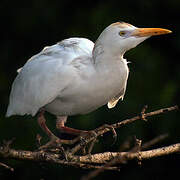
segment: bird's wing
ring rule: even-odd
[[[22,115],[27,114],[35,115],[39,109],[54,100],[60,93],[64,89],[74,80],[75,71],[73,66],[70,64],[77,59],[87,59],[91,59],[92,55],[92,51],[94,46],[94,43],[87,39],[83,38],[71,38],[62,41],[52,46],[47,47],[42,50],[39,54],[35,55],[27,61],[25,65],[17,72],[19,72],[16,78],[13,83],[10,95],[10,100],[6,116],[10,116],[14,114]]]
[[[107,105],[108,105],[108,108],[114,108],[120,99],[122,99],[123,100],[126,88],[127,87],[123,88],[121,92],[109,101]]]
[[[120,99],[123,100],[125,94],[127,83],[128,76],[129,74],[129,70],[127,64],[129,63],[125,60],[127,59],[122,59],[122,60],[125,65],[125,66],[124,70],[126,71],[125,74],[126,74],[123,79],[123,83],[122,87],[123,87],[118,94],[109,101],[107,105],[109,109],[110,108],[114,108]]]
[[[45,56],[58,55],[59,59],[60,57],[62,61],[69,62],[78,57],[86,55],[91,56],[92,56],[92,51],[94,47],[94,43],[88,39],[84,38],[70,38],[61,41],[54,45],[44,47],[42,51],[38,54],[33,56],[29,59],[25,65],[30,61],[35,60],[41,55]],[[22,69],[24,67],[20,67],[22,68],[17,69],[18,74]]]

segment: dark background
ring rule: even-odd
[[[45,138],[44,134],[38,126],[36,119],[29,116],[14,116],[10,118],[5,118],[5,114],[8,102],[11,85],[17,74],[16,69],[20,68],[31,56],[39,52],[44,46],[51,45],[63,39],[70,37],[85,37],[95,41],[104,28],[110,24],[119,20],[127,22],[139,27],[160,27],[169,29],[174,32],[168,35],[150,38],[134,49],[126,53],[125,58],[132,62],[129,64],[130,72],[126,94],[124,100],[118,104],[115,108],[110,110],[105,106],[87,115],[70,117],[67,124],[71,127],[82,129],[92,129],[106,123],[111,124],[133,116],[140,112],[142,108],[147,103],[149,107],[148,111],[177,104],[180,98],[179,84],[180,78],[179,48],[180,44],[180,26],[179,22],[180,0],[173,0],[159,1],[155,0],[147,1],[136,0],[114,1],[85,1],[81,2],[75,1],[61,0],[47,1],[49,0],[10,1],[1,1],[0,10],[1,26],[0,47],[1,45],[0,76],[0,141],[7,139],[16,138],[12,148],[21,149],[36,150],[35,140],[36,134],[39,133]],[[118,135],[118,139],[115,145],[111,147],[111,135],[106,135],[96,146],[93,152],[112,151],[117,151],[121,143],[129,136],[135,136],[145,142],[163,133],[169,133],[168,139],[154,147],[180,142],[180,129],[179,112],[174,112],[166,115],[161,115],[151,118],[153,120],[146,122],[140,121],[122,128],[117,131]],[[178,177],[180,157],[178,154],[146,161],[143,161],[141,167],[134,162],[122,167],[120,172],[106,172],[98,176],[96,179],[112,178],[129,179],[158,179]],[[34,179],[78,179],[89,171],[74,168],[57,166],[50,164],[35,163],[15,161],[3,161],[15,168],[15,172],[12,173],[0,167],[0,180],[9,179],[27,180]],[[55,131],[55,117],[48,114],[47,117],[49,127]]]

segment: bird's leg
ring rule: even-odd
[[[39,149],[45,149],[53,147],[57,147],[62,148],[61,145],[62,144],[72,144],[76,143],[79,139],[76,138],[72,140],[68,140],[60,139],[52,133],[49,129],[46,124],[46,120],[44,116],[44,112],[46,111],[42,110],[41,110],[38,115],[38,123],[42,129],[48,136],[50,139],[50,141],[46,144],[39,147]]]
[[[52,147],[57,147],[64,151],[61,145],[61,140],[52,133],[49,129],[46,124],[46,120],[44,116],[44,112],[46,111],[42,110],[41,110],[38,115],[38,120],[37,118],[39,126],[41,127],[43,131],[47,134],[50,139],[50,141],[44,145],[40,146],[39,149],[48,149]]]
[[[88,133],[88,131],[75,129],[74,128],[70,128],[66,126],[65,125],[65,124],[67,120],[67,116],[57,116],[56,125],[56,127],[60,132],[73,135],[77,136],[80,135],[87,133]]]
[[[43,131],[47,134],[50,139],[57,138],[49,129],[46,124],[46,120],[44,116],[44,112],[46,111],[42,110],[41,110],[38,115],[38,120],[37,118],[39,126],[41,127]]]
[[[84,154],[86,154],[86,150],[85,150],[87,145],[86,140],[86,138],[89,138],[89,136],[93,136],[95,138],[90,143],[90,147],[88,149],[88,154],[90,154],[97,139],[97,135],[96,132],[91,130],[91,131],[80,130],[72,128],[66,127],[65,124],[67,120],[67,116],[57,116],[56,124],[56,128],[62,133],[64,133],[74,135],[78,137],[74,139],[71,141],[77,142],[75,141],[80,141],[82,144],[82,150]]]

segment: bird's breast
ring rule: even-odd
[[[114,97],[118,95],[126,85],[126,83],[128,75],[128,70],[123,63],[120,67],[115,67],[112,69],[110,68],[103,72],[97,72],[92,76],[87,79],[83,79],[75,80],[73,84],[66,89],[55,99],[45,107],[47,111],[56,115],[68,115],[85,114],[94,110],[106,104],[110,100]]]

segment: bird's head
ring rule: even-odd
[[[122,55],[127,51],[130,49],[135,47],[142,42],[148,38],[152,36],[166,34],[171,33],[171,31],[166,29],[158,28],[138,28],[130,24],[123,22],[116,22],[107,27],[101,34],[98,39],[107,51],[110,50],[114,53],[118,55]]]

